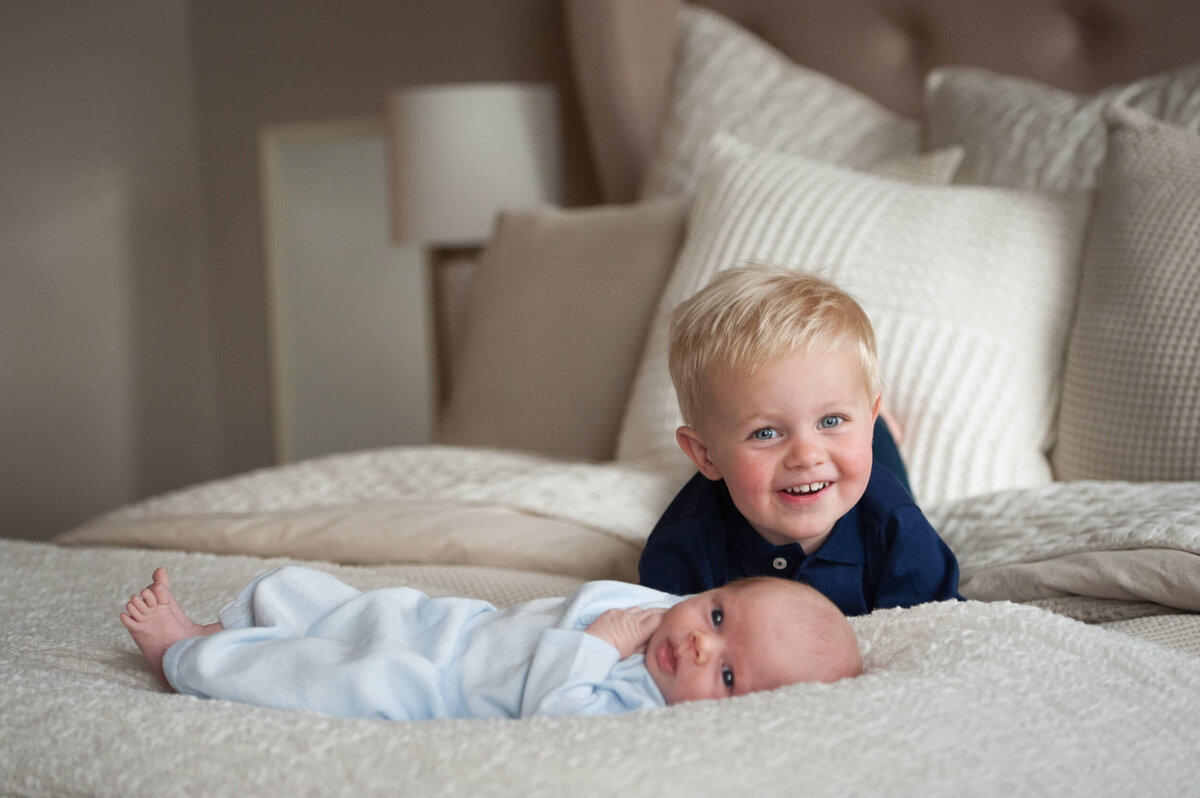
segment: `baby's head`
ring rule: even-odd
[[[706,477],[725,480],[735,505],[760,535],[775,545],[798,541],[809,552],[825,541],[835,522],[860,500],[870,475],[872,434],[881,390],[875,338],[869,319],[853,298],[828,281],[808,273],[755,267],[726,270],[676,310],[672,320],[669,365],[685,424],[677,433],[679,444]]]
[[[742,580],[686,598],[668,610],[646,646],[646,666],[668,704],[745,694],[802,682],[829,682],[861,674],[862,666],[857,640],[845,616],[831,601],[810,586],[771,576]]]

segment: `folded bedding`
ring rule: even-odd
[[[1141,483],[1114,481],[1078,481],[994,493],[930,507],[927,515],[960,559],[963,595],[976,599],[1023,601],[1074,595],[1145,602],[1192,612],[1200,611],[1200,482]]]

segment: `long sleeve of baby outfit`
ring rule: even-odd
[[[550,628],[544,632],[531,662],[523,696],[520,713],[522,717],[538,714],[559,716],[612,714],[664,706],[665,700],[644,665],[644,655],[638,654],[621,661],[615,647],[600,638],[585,632]]]

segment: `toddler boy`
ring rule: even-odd
[[[957,561],[896,477],[872,459],[872,436],[879,414],[881,391],[874,331],[863,309],[838,287],[812,274],[754,267],[726,270],[674,312],[671,330],[670,369],[685,424],[677,430],[677,442],[700,471],[680,491],[654,528],[639,561],[640,584],[680,595],[702,592],[745,576],[772,575],[807,583],[826,595],[847,615],[864,614],[880,607],[905,607],[933,600],[959,599]]]
[[[777,579],[745,580],[686,599],[622,582],[587,582],[567,598],[539,599],[499,610],[485,601],[463,598],[432,598],[412,588],[398,587],[362,592],[318,570],[292,566],[269,572],[254,580],[208,625],[194,623],[170,593],[166,570],[156,568],[151,584],[131,598],[120,618],[152,668],[177,692],[283,709],[303,709],[337,716],[410,720],[450,717],[511,717],[616,713],[702,699],[727,697],[807,681],[828,682],[861,673],[861,658],[854,633],[842,612],[812,588]]]

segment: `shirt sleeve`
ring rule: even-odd
[[[698,525],[687,521],[657,528],[652,532],[640,557],[638,567],[640,585],[676,595],[691,595],[716,587],[710,556]]]
[[[888,542],[876,587],[874,604],[876,608],[907,607],[931,601],[964,600],[958,591],[959,568],[955,556],[916,506],[908,506],[895,509],[888,520],[886,538]]]
[[[613,672],[619,661],[619,653],[615,647],[596,636],[581,631],[550,629],[544,632],[532,659],[521,704],[521,717],[536,715],[565,716],[613,714],[657,707],[663,704],[661,695],[643,668],[644,680],[614,679]]]

